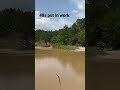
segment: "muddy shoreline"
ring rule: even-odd
[[[85,47],[78,47],[78,48],[74,50],[70,50],[70,51],[79,52],[84,52],[85,51]],[[34,48],[37,49],[50,50],[54,48],[50,47],[42,47],[38,46]]]

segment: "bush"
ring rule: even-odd
[[[39,42],[35,42],[35,46],[41,46],[41,43]]]
[[[72,50],[76,49],[78,47],[68,45],[66,46],[67,45],[62,45],[58,43],[59,44],[53,44],[52,47],[55,48],[61,49]]]

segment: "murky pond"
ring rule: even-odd
[[[85,90],[85,53],[83,52],[72,52],[68,51],[58,50],[53,49],[47,50],[36,49],[35,66],[35,90]]]

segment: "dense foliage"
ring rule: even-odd
[[[85,19],[77,19],[77,21],[69,28],[66,24],[63,29],[61,29],[53,31],[37,30],[35,32],[35,38],[36,42],[42,42],[46,43],[50,42],[48,43],[55,45],[53,44],[60,45],[80,45],[85,46]]]
[[[111,42],[112,42],[112,45],[113,49],[120,49],[120,5],[114,1],[112,0],[99,0],[96,2],[93,1],[95,0],[89,0],[89,4],[86,4],[86,27],[87,25],[86,30],[86,45],[90,46],[94,46],[101,40],[106,43]]]
[[[15,9],[9,8],[10,9],[5,9],[1,11],[0,12],[0,38],[1,44],[0,42],[0,47],[5,46],[10,47],[8,48],[14,47],[16,48],[18,46],[22,47],[20,46],[23,45],[23,41],[29,42],[32,39],[34,39],[34,22],[35,22],[34,18],[35,14],[34,16],[34,11],[23,11],[19,9]],[[28,47],[31,45],[26,46]]]

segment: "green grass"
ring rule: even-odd
[[[39,42],[35,42],[35,46],[41,46],[41,43]]]
[[[59,49],[70,50],[74,50],[78,48],[76,46],[68,45],[55,44],[50,45],[54,48]],[[39,42],[35,42],[35,46],[41,46],[43,45]]]

